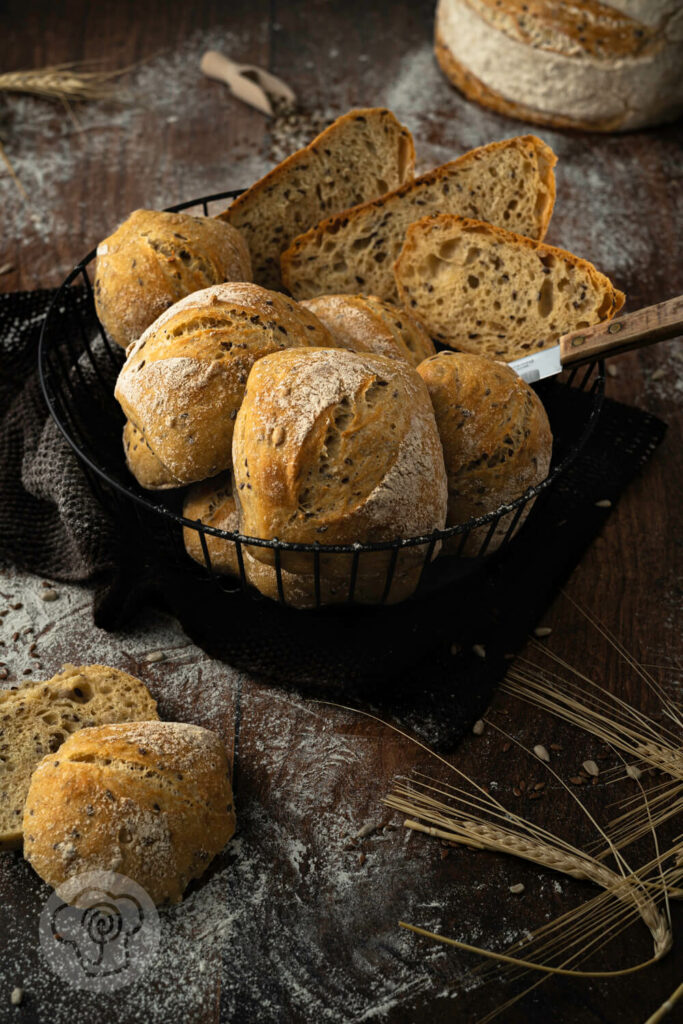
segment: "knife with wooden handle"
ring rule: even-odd
[[[683,334],[683,295],[583,330],[577,330],[561,336],[557,345],[508,363],[528,384],[559,373],[566,368],[570,368],[602,358],[617,355]]]

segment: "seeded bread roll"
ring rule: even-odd
[[[151,720],[157,718],[156,704],[141,681],[120,670],[99,665],[79,667],[68,665],[49,681],[39,682],[28,680],[15,689],[0,691],[0,732],[2,736],[0,751],[0,849],[19,847],[22,840],[21,826],[24,806],[31,776],[37,764],[43,756],[58,749],[70,733],[90,726],[123,721]]]
[[[450,347],[508,361],[556,344],[562,334],[611,319],[624,304],[625,296],[590,263],[561,249],[542,244],[482,222],[446,215],[425,218],[411,226],[394,269],[401,301],[419,317],[432,336]]]
[[[519,498],[530,488],[542,482],[548,474],[552,451],[552,434],[543,404],[530,386],[509,367],[478,355],[443,351],[421,363],[417,370],[429,389],[443,448],[448,484],[447,526],[454,526],[483,515]],[[484,525],[471,533],[461,553],[475,555],[490,527]],[[493,552],[502,542],[514,513],[500,519],[487,550]],[[458,551],[463,538],[457,534],[444,544],[444,551]],[[529,502],[517,525],[521,526],[531,507]]]
[[[319,222],[323,217],[383,194],[412,180],[415,156],[413,141],[409,131],[386,108],[356,109],[337,119],[306,147],[293,154],[235,200],[222,216],[242,232],[248,243],[252,259],[255,281],[269,288],[281,289],[280,255],[294,237]]]
[[[393,580],[385,597],[386,574],[384,564],[377,568],[375,556],[363,553],[359,556],[353,599],[357,603],[394,603],[411,595],[420,579],[421,561],[411,550],[399,551]],[[282,594],[278,588],[277,573],[273,566],[257,559],[250,553],[256,548],[242,545],[242,558],[247,581],[265,596],[295,608],[308,609],[318,607],[314,574],[293,573],[281,568]],[[204,524],[228,532],[240,532],[238,509],[233,495],[230,474],[223,474],[190,488],[182,511],[186,518],[201,520]],[[320,605],[343,604],[349,599],[350,571],[347,579],[336,578],[333,570],[340,556],[320,555]],[[207,534],[206,539],[212,570],[240,578],[236,543]],[[198,530],[184,527],[184,541],[187,552],[198,564],[207,565]]]
[[[575,0],[570,5],[548,0],[440,0],[436,13],[435,46],[437,59],[446,76],[468,97],[501,113],[538,124],[604,132],[630,130],[677,117],[683,112],[683,8],[679,0]]]
[[[175,478],[153,453],[142,433],[128,420],[124,426],[123,437],[124,451],[127,465],[130,471],[144,488],[151,490],[162,490],[180,487],[180,482]]]
[[[282,256],[282,276],[286,287],[298,300],[328,293],[356,294],[359,290],[391,301],[399,300],[391,268],[402,247],[408,227],[428,213],[450,213],[473,217],[517,231],[531,238],[542,239],[548,227],[555,199],[555,182],[553,168],[557,159],[551,148],[535,136],[528,135],[480,147],[418,178],[414,182],[378,199],[333,216],[296,238]]]
[[[130,350],[117,382],[115,394],[131,424],[142,434],[152,453],[181,485],[208,478],[230,467],[233,425],[251,366],[264,355],[289,347],[332,344],[332,339],[314,315],[285,296],[247,283],[227,283],[193,293],[174,305],[153,324]]]
[[[301,305],[313,312],[329,331],[337,347],[361,353],[373,353],[403,360],[415,367],[435,351],[433,343],[421,323],[410,313],[391,303],[382,301],[375,296],[351,295],[321,295],[315,298],[301,301]]]
[[[156,904],[179,902],[189,881],[201,876],[214,856],[221,851],[235,831],[235,818],[226,752],[216,733],[193,725],[171,722],[146,722],[85,729],[69,738],[56,754],[45,757],[34,771],[24,811],[25,857],[43,880],[56,889],[71,877],[90,870],[113,871],[126,875],[144,888]]]
[[[247,536],[303,543],[344,544],[381,542],[431,533],[445,522],[446,490],[443,455],[427,390],[414,369],[401,361],[335,349],[282,352],[257,362],[250,375],[245,398],[237,418],[233,443],[234,491],[239,507],[241,530]],[[328,554],[321,569],[328,580],[349,580],[351,556]],[[282,564],[287,571],[312,576],[314,569],[313,553],[282,552]],[[385,552],[365,555],[365,570],[381,579],[391,561]],[[425,552],[420,548],[406,548],[405,572],[415,564],[422,565]],[[253,547],[249,551],[256,560],[274,565],[274,556],[270,549]]]
[[[125,348],[134,341],[171,305],[188,294],[224,281],[252,281],[251,266],[247,244],[238,231],[230,225],[216,219],[138,209],[110,236],[98,245],[94,291],[97,314],[109,337]]]

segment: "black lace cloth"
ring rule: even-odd
[[[218,593],[210,582],[190,584],[180,568],[167,566],[151,544],[141,543],[133,520],[106,510],[96,499],[77,458],[46,409],[37,372],[37,341],[52,291],[0,295],[0,561],[57,580],[95,583],[94,621],[103,628],[117,629],[145,603],[160,605],[176,616],[191,639],[213,656],[265,678],[311,693],[385,706],[391,715],[438,745],[451,742],[481,713],[506,666],[504,655],[519,648],[610,512],[595,503],[608,498],[613,503],[665,436],[665,424],[645,412],[606,400],[596,428],[583,452],[543,501],[510,547],[464,584],[452,585],[428,597],[390,608],[332,609],[302,613],[243,596]],[[485,660],[472,654],[473,644],[485,646]],[[74,293],[74,302],[86,302],[85,293]],[[462,653],[453,656],[454,643]]]

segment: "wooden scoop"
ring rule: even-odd
[[[273,113],[270,97],[284,100],[293,106],[296,102],[296,96],[292,89],[278,77],[263,69],[253,65],[236,63],[218,52],[211,50],[204,53],[200,63],[200,70],[209,77],[224,82],[235,97],[265,114],[272,117]]]

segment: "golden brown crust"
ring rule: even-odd
[[[153,452],[145,440],[144,435],[128,420],[124,426],[123,437],[124,451],[128,468],[143,488],[151,490],[159,490],[170,489],[179,487],[180,483],[161,462]]]
[[[343,295],[325,295],[303,301],[299,304],[313,312],[329,331],[338,347],[361,353],[373,353],[403,360],[415,367],[435,351],[433,342],[420,322],[407,310],[373,296]]]
[[[558,115],[549,115],[531,107],[506,99],[500,94],[487,86],[455,58],[437,29],[435,33],[435,54],[438,64],[450,82],[464,94],[466,98],[503,115],[522,121],[544,127],[561,128],[585,131],[611,132],[619,129],[619,118],[591,121],[586,121]]]
[[[314,316],[287,297],[248,283],[225,283],[189,295],[156,320],[131,349],[117,381],[115,394],[129,420],[143,435],[153,454],[182,485],[216,475],[230,466],[233,428],[251,366],[264,355],[289,347],[331,344],[329,334]]]
[[[455,526],[492,511],[521,497],[528,489],[542,482],[548,474],[552,449],[552,435],[544,407],[532,388],[509,367],[478,355],[443,351],[421,363],[418,370],[429,391],[443,448],[448,484],[447,526]],[[499,525],[491,539],[489,551],[496,550],[503,538],[510,522],[507,517]],[[471,538],[470,548],[481,542],[488,526]],[[445,549],[458,547],[460,539],[456,534],[454,541],[444,544]]]
[[[217,734],[186,723],[146,722],[85,729],[69,738],[55,755],[45,756],[34,772],[24,811],[25,856],[43,880],[56,888],[73,876],[92,870],[117,871],[139,883],[157,904],[179,901],[189,880],[198,878],[234,833],[235,819],[226,752]]]
[[[364,554],[359,557],[353,596],[355,602],[367,604],[385,602],[390,605],[411,596],[419,581],[425,551],[406,550],[399,552],[390,588],[385,597],[386,575],[386,559]],[[301,555],[301,561],[309,563],[309,573],[293,573],[281,568],[282,595],[278,587],[277,574],[274,566],[258,559],[252,553],[254,545],[241,547],[246,581],[265,596],[294,608],[309,609],[317,607],[313,555]],[[185,517],[200,520],[205,524],[227,532],[239,532],[239,517],[228,473],[195,486],[188,493],[183,512]],[[321,606],[346,603],[350,592],[351,567],[347,558],[347,578],[339,578],[340,555],[327,557],[320,555],[320,576],[319,598]],[[240,574],[236,543],[206,534],[206,539],[212,570],[238,578]],[[206,563],[198,531],[184,527],[184,540],[187,554],[202,565]]]
[[[251,266],[248,248],[240,233],[231,225],[210,218],[136,209],[116,231],[98,245],[94,292],[96,309],[102,325],[111,338],[125,348],[142,334],[158,316],[174,303],[190,293],[224,281],[251,281]]]

